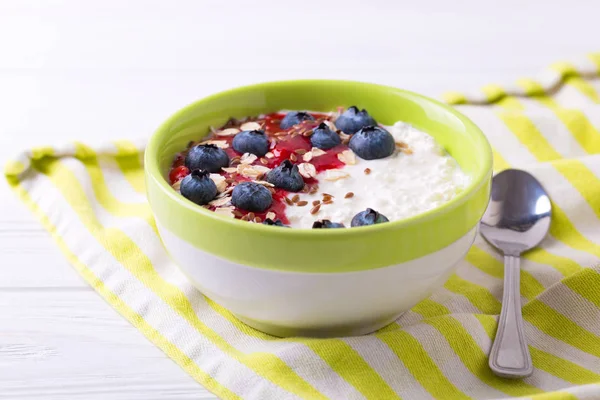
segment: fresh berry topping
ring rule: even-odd
[[[330,220],[324,219],[325,220],[315,221],[313,224],[312,228],[315,229],[320,229],[339,228],[345,228],[344,224],[342,223],[331,222]]]
[[[220,169],[229,165],[229,158],[227,154],[223,149],[211,144],[207,144],[203,145],[198,145],[190,149],[186,157],[185,162],[186,167],[190,170],[201,169],[213,173],[220,171]]]
[[[243,131],[237,134],[232,141],[232,145],[235,151],[242,154],[246,153],[250,153],[260,157],[264,156],[269,150],[269,142],[267,137],[263,131],[259,130],[252,130],[248,131]]]
[[[372,225],[386,222],[390,222],[385,216],[374,210],[368,207],[365,211],[360,212],[353,217],[351,221],[351,227],[356,227],[361,226]]]
[[[368,126],[377,125],[377,123],[368,113],[365,109],[359,111],[356,106],[350,106],[344,113],[339,116],[335,122],[336,127],[342,131],[347,134],[354,134],[362,128]]]
[[[287,113],[281,121],[280,126],[281,129],[286,129],[290,128],[294,125],[298,124],[303,121],[314,121],[315,119],[313,116],[305,112],[299,111],[301,112],[292,111]]]
[[[233,204],[236,208],[233,213],[235,218],[252,221],[260,224],[291,227],[286,214],[291,201],[288,195],[292,192],[315,194],[318,190],[318,173],[331,170],[332,178],[345,172],[336,170],[356,163],[356,156],[368,157],[373,151],[377,137],[369,137],[354,141],[358,146],[351,149],[348,144],[353,137],[343,134],[332,124],[333,118],[328,114],[298,111],[287,113],[274,113],[255,118],[250,122],[232,120],[211,135],[205,145],[196,145],[194,141],[190,142],[185,150],[178,154],[172,163],[168,178],[173,186],[188,198],[201,204],[209,203],[211,210],[220,203],[209,201],[216,199],[216,193],[212,198],[209,188],[212,182],[206,182],[207,188],[192,186],[199,177],[196,173],[192,182],[190,172],[198,169],[210,174],[218,192],[223,191],[232,192],[238,186]],[[345,227],[341,224],[321,219],[314,224],[315,229],[325,229]],[[361,116],[375,122],[364,110],[360,111],[352,106],[341,119],[340,124],[348,116]],[[258,183],[254,180],[263,180],[272,183],[258,182],[262,187],[245,187],[250,183]],[[312,214],[317,214],[320,206],[313,203]],[[308,202],[298,200],[295,204],[300,207],[308,205]],[[220,134],[227,128],[235,128],[225,134]],[[248,195],[248,189],[253,189],[253,195]],[[186,186],[182,181],[189,176]],[[200,199],[199,192],[207,196]],[[371,170],[365,169],[365,175]],[[377,157],[382,155],[375,151]],[[359,130],[352,135],[357,136]],[[364,131],[376,130],[371,128]],[[266,187],[270,195],[265,192]]]
[[[184,178],[188,175],[189,175],[190,171],[187,167],[181,165],[171,170],[169,174],[170,183],[172,184]]]
[[[263,221],[263,224],[267,225],[276,226],[285,227],[289,228],[289,226],[284,225],[281,220],[278,219],[274,221],[272,219],[268,218]]]
[[[289,160],[284,160],[280,165],[267,173],[266,180],[276,187],[293,192],[299,192],[304,186],[304,181],[297,165],[292,164]]]
[[[350,149],[361,158],[367,160],[380,159],[392,155],[395,149],[395,144],[393,136],[389,132],[382,128],[377,126],[369,126],[361,129],[352,136],[349,142]]]
[[[182,180],[180,187],[181,194],[186,198],[199,205],[205,205],[214,199],[217,194],[217,188],[210,176],[209,172],[204,170],[195,169]]]
[[[261,212],[266,210],[272,204],[272,194],[266,187],[260,184],[252,182],[242,182],[233,188],[231,202],[235,207],[252,212]]]
[[[325,123],[321,123],[318,127],[313,130],[313,133],[310,138],[312,146],[315,147],[326,150],[334,147],[341,144],[341,140],[337,133],[331,130]]]

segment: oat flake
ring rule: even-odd
[[[309,163],[302,163],[298,165],[299,171],[299,172],[303,177],[308,178],[312,178],[316,177],[316,171],[315,166]]]
[[[235,135],[240,132],[240,130],[236,128],[228,128],[218,132],[216,132],[217,137],[218,136],[231,136]]]
[[[247,122],[243,124],[240,127],[241,130],[244,131],[261,130],[261,126],[259,123],[255,122]]]

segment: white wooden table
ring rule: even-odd
[[[149,135],[161,120],[180,107],[207,94],[243,84],[267,80],[316,77],[363,80],[393,85],[435,96],[444,90],[476,88],[485,83],[511,81],[524,75],[532,75],[551,62],[600,49],[600,2],[588,0],[554,1],[543,0],[488,2],[478,0],[394,1],[389,0],[301,1],[292,6],[282,1],[100,1],[0,0],[0,161],[4,162],[19,149],[35,145],[98,138],[133,138]],[[4,184],[0,184],[0,399],[194,399],[214,397],[183,372],[97,296],[69,266],[50,239]]]

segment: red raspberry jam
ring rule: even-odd
[[[311,131],[324,121],[333,121],[333,115],[320,113],[309,113],[316,119],[312,121],[304,121],[287,129],[281,129],[280,124],[285,114],[279,113],[273,113],[256,118],[249,118],[243,121],[230,120],[222,127],[216,130],[217,133],[228,128],[240,128],[245,122],[254,122],[260,125],[270,141],[270,150],[265,157],[258,158],[249,165],[266,167],[272,169],[278,166],[285,160],[289,160],[295,164],[308,162],[314,166],[317,173],[325,170],[342,168],[345,164],[338,159],[338,154],[348,149],[347,141],[342,140],[342,144],[327,150],[320,150],[325,153],[314,157],[308,161],[304,161],[303,156],[313,148],[310,141]],[[260,213],[253,213],[237,208],[233,211],[235,218],[262,222],[268,217],[274,220],[279,219],[285,224],[289,224],[285,211],[286,207],[291,206],[294,193],[281,189],[269,187],[273,197],[272,205],[265,211]],[[231,161],[230,168],[238,167],[242,155],[234,150],[232,144],[235,135],[222,136],[212,133],[201,141],[190,143],[188,149],[199,143],[204,143],[208,141],[219,141],[219,146],[224,148]],[[171,185],[184,178],[190,171],[184,165],[187,149],[176,156],[169,174]],[[250,178],[235,172],[222,171],[218,173],[226,179],[227,190],[232,188],[235,184],[245,181],[262,181],[264,177]],[[318,189],[318,179],[304,177],[305,186],[302,192],[307,193]],[[208,204],[207,208],[214,211],[217,207]]]
[[[183,165],[179,165],[171,169],[170,174],[169,172],[169,177],[171,184],[173,184],[178,181],[181,180],[190,173],[189,169]]]

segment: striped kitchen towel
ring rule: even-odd
[[[6,168],[7,181],[48,230],[73,266],[102,297],[201,384],[223,399],[495,399],[511,397],[538,399],[600,399],[600,140],[600,53],[572,63],[556,63],[537,79],[522,79],[512,86],[490,85],[475,93],[451,93],[446,97],[485,131],[494,149],[496,171],[511,167],[523,168],[541,180],[553,199],[553,222],[549,235],[540,247],[524,255],[521,272],[523,311],[527,335],[535,370],[530,378],[515,381],[498,378],[489,371],[487,360],[501,306],[503,267],[501,257],[480,238],[444,287],[403,315],[395,323],[371,335],[336,339],[276,338],[251,329],[192,287],[163,251],[145,196],[142,159],[143,146],[124,141],[96,147],[75,143],[62,148],[42,147],[23,154]]]

